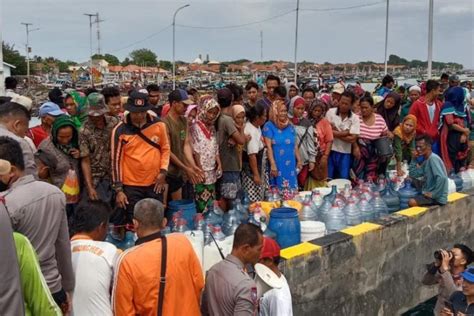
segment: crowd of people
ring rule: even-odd
[[[171,91],[162,105],[160,88],[154,83],[141,90],[132,90],[124,97],[117,88],[108,87],[99,92],[91,87],[85,91],[52,89],[48,100],[38,107],[40,125],[30,128],[32,100],[15,93],[16,79],[6,79],[7,95],[0,98],[0,214],[11,222],[0,233],[8,243],[1,243],[9,263],[5,275],[7,287],[0,286],[0,298],[12,312],[26,309],[33,314],[50,315],[73,312],[79,315],[129,315],[133,314],[200,315],[254,314],[260,308],[260,315],[288,315],[292,309],[287,282],[281,293],[258,299],[254,280],[248,275],[246,267],[261,261],[284,280],[278,269],[279,249],[275,242],[264,238],[259,228],[251,224],[241,224],[235,234],[232,254],[209,271],[205,285],[200,265],[191,245],[184,236],[176,234],[165,236],[160,232],[166,225],[165,209],[170,200],[195,199],[198,213],[206,213],[216,204],[225,211],[232,207],[234,200],[246,195],[251,202],[262,201],[268,188],[307,190],[326,186],[329,180],[338,178],[371,181],[386,177],[392,165],[397,176],[409,176],[418,181],[422,193],[408,202],[410,206],[447,204],[448,176],[470,166],[472,159],[471,149],[474,142],[474,101],[472,87],[462,87],[456,75],[430,80],[407,88],[395,88],[395,80],[388,74],[374,93],[364,91],[361,85],[346,85],[342,79],[330,89],[301,89],[294,83],[283,85],[279,77],[268,74],[263,87],[251,80],[244,88],[232,82],[214,94],[201,95],[196,89]],[[137,233],[136,247],[120,255],[116,247],[103,241],[108,233],[117,234],[123,226]]]

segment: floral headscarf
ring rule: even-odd
[[[272,104],[269,111],[269,120],[273,122],[279,129],[283,129],[287,127],[289,124],[289,118],[287,117],[285,121],[286,122],[281,122],[278,118],[280,112],[284,109],[286,109],[286,106],[284,102],[285,101],[277,100],[272,103]]]
[[[404,143],[409,144],[410,144],[415,137],[416,133],[417,119],[415,115],[409,114],[403,120],[398,127],[396,127],[394,131],[394,135],[398,136]],[[414,127],[412,133],[408,134],[404,133],[403,126],[404,123],[409,120],[413,121]]]
[[[198,120],[204,123],[209,125],[215,122],[218,118],[221,112],[220,107],[216,100],[215,100],[211,97],[211,98],[201,99],[202,103],[199,112],[198,117],[197,115]],[[219,109],[218,113],[212,121],[209,121],[207,117],[207,112],[215,108]]]

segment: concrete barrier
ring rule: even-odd
[[[289,283],[292,294],[294,315],[398,315],[436,295],[437,286],[429,287],[421,285],[422,277],[426,270],[424,265],[433,261],[433,252],[440,248],[450,247],[455,243],[462,242],[474,246],[474,193],[466,194],[455,193],[449,196],[449,202],[446,206],[425,208],[420,207],[407,209],[370,223],[366,223],[298,245],[282,250],[281,255],[283,259],[281,268]]]

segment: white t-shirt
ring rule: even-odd
[[[326,118],[330,123],[335,125],[338,131],[349,130],[350,135],[360,135],[360,120],[358,115],[353,113],[349,116],[342,120],[341,116],[337,115],[337,108],[330,108],[326,114]],[[352,144],[344,141],[335,137],[334,138],[332,149],[333,151],[346,154],[351,154]]]
[[[288,283],[286,279],[282,273],[280,278],[284,284],[282,288],[278,289],[273,289],[269,291],[264,294],[260,301],[260,316],[293,316],[292,307],[292,301],[291,294]]]
[[[262,141],[262,133],[260,128],[255,127],[252,123],[248,122],[247,122],[244,128],[244,134],[246,135],[250,135],[251,137],[250,141],[247,143],[246,150],[247,154],[256,154],[265,147]]]
[[[118,259],[119,253],[116,247],[110,243],[106,242],[96,241],[89,239],[80,239],[84,236],[74,236],[71,242],[72,261],[76,284],[74,288],[72,313],[77,316],[88,315],[113,315],[111,303],[111,287],[113,283],[113,268],[116,260]]]

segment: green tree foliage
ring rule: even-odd
[[[113,66],[120,65],[120,60],[115,56],[111,54],[100,55],[98,54],[94,54],[92,57],[93,60],[102,59],[106,60],[109,64],[109,65]]]
[[[172,70],[172,62],[164,60],[160,60],[158,66],[163,69],[170,71]]]
[[[131,64],[132,64],[132,62],[129,57],[127,57],[122,61],[121,65],[123,66],[127,66]]]
[[[157,55],[152,51],[148,49],[143,48],[141,49],[135,50],[130,53],[130,57],[132,60],[134,64],[141,66],[157,66],[158,62],[157,61]]]
[[[17,68],[12,68],[11,70],[11,74],[14,75],[26,75],[27,70],[27,66],[25,57],[20,54],[18,50],[16,50],[13,44],[11,45],[7,43],[3,42],[2,41],[3,58],[4,62],[8,63],[15,66]]]
[[[391,65],[403,65],[409,68],[426,68],[427,66],[427,61],[415,60],[417,59],[413,60],[410,61],[406,59],[400,57],[396,55],[390,55],[388,60],[388,64]],[[448,63],[433,61],[432,66],[435,69],[439,69],[450,68],[459,69],[459,70],[463,69],[463,65],[456,63],[448,62]]]

